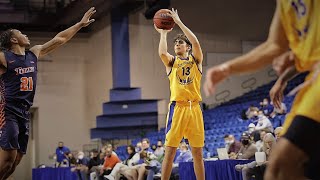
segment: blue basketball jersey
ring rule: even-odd
[[[10,51],[6,51],[4,52],[7,65],[6,72],[2,75],[0,80],[1,104],[5,104],[6,109],[14,112],[19,114],[24,111],[28,111],[33,104],[34,97],[36,88],[37,78],[37,58],[35,54],[30,51],[26,51],[24,55],[17,55]],[[19,110],[22,109],[23,111]]]

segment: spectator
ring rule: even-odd
[[[260,111],[259,110],[259,109],[253,105],[251,104],[249,108],[247,110],[245,114],[246,114],[247,119],[251,119],[255,114],[254,112]]]
[[[274,130],[275,138],[276,136],[276,140],[277,142],[280,137],[281,137],[281,133],[283,129],[283,127],[278,127]]]
[[[248,180],[254,175],[256,180],[263,180],[263,177],[266,166],[267,161],[266,161],[261,164],[259,164],[255,161],[252,162],[247,164],[241,165],[236,165],[235,167],[237,171],[242,171],[242,174],[243,180]],[[268,160],[270,154],[276,142],[275,138],[271,133],[267,133],[264,137],[263,140],[263,144],[262,153],[263,151],[266,155],[266,160]]]
[[[97,150],[93,150],[97,152],[93,152],[93,158],[89,161],[88,166],[88,170],[90,174],[90,180],[94,180],[97,179],[97,174],[99,174],[101,169],[103,166],[105,157],[105,153],[101,152],[102,153],[98,153]],[[96,155],[97,153],[97,157],[95,157]]]
[[[237,159],[254,159],[255,153],[257,150],[256,145],[251,142],[249,134],[246,132],[244,132],[241,137],[241,142],[242,144],[237,156]]]
[[[154,150],[154,155],[158,157],[163,156],[164,152],[163,144],[161,140],[158,140],[157,145],[157,147],[155,151]]]
[[[265,97],[261,103],[260,101],[260,109],[263,113],[265,116],[269,116],[273,110],[273,107],[270,103],[269,105],[269,100],[266,98]]]
[[[64,160],[68,160],[68,157],[65,155],[69,152],[70,152],[69,148],[65,147],[63,142],[59,142],[58,145],[58,147],[56,149],[57,165],[59,167],[63,161]]]
[[[241,147],[241,143],[239,141],[235,140],[234,136],[228,134],[224,136],[225,144],[226,144],[226,148],[228,152],[230,158],[235,159],[236,154],[238,153]]]
[[[149,152],[153,153],[153,151],[150,147],[150,143],[149,139],[145,138],[142,140],[142,147],[141,147],[143,151]]]
[[[188,162],[192,161],[192,154],[190,150],[189,151],[188,146],[185,142],[181,142],[179,147],[180,151],[180,152],[175,161],[174,162],[172,172],[172,176],[174,176],[175,177],[179,175],[179,163],[184,162]],[[162,161],[158,161],[158,163],[157,163],[151,167],[149,172],[148,173],[147,180],[153,180],[154,175],[160,172],[161,170],[161,165]],[[158,174],[157,176],[159,177]],[[177,179],[179,178],[174,178]]]
[[[79,180],[85,180],[87,179],[87,175],[88,165],[87,167],[89,160],[87,157],[85,157],[83,152],[81,151],[79,151],[77,156],[76,167],[72,168],[71,171],[75,171],[77,174]]]
[[[147,172],[146,166],[157,164],[156,161],[159,161],[159,159],[163,159],[163,156],[158,157],[154,155],[154,154],[151,148],[150,147],[149,140],[146,138],[142,140],[142,150],[147,153],[147,157],[145,158],[144,162],[138,170],[138,178],[139,180],[143,179]],[[161,161],[162,163],[162,160]]]
[[[273,132],[273,126],[271,122],[262,112],[263,111],[259,111],[258,118],[259,118],[258,121],[257,126],[256,124],[255,130],[259,131],[262,130],[267,130],[269,132]]]
[[[100,156],[99,152],[95,149],[93,150],[92,151],[92,158],[89,160],[88,165],[88,171],[91,172],[95,172],[95,168],[101,165],[103,165],[104,161],[104,155],[102,154],[103,155],[101,159],[101,157],[98,156]]]
[[[255,124],[251,123],[248,125],[248,131],[250,135],[254,132],[255,128]]]
[[[255,142],[256,147],[259,152],[261,151],[264,144],[263,140],[265,135],[266,135],[267,132],[263,130],[261,130],[260,133],[260,140],[256,141],[256,144]]]
[[[152,144],[151,148],[153,152],[157,149],[157,148],[156,144]]]
[[[119,180],[120,178],[120,174],[123,174],[126,178],[131,179],[135,179],[130,171],[130,167],[132,167],[138,164],[140,159],[140,154],[135,152],[135,147],[131,145],[127,147],[127,152],[129,156],[127,160],[126,160],[122,163],[117,163],[116,165],[110,174],[106,176],[105,177],[110,180]]]
[[[107,144],[106,148],[108,148],[112,149],[112,154],[118,156],[115,151],[115,149],[112,144]]]
[[[191,152],[188,147],[188,146],[185,142],[181,142],[180,145],[180,154],[179,154],[174,162],[175,165],[177,165],[181,162],[188,162],[192,161],[192,156]]]
[[[136,145],[135,150],[135,152],[140,152],[142,149],[142,144],[140,140]]]
[[[64,164],[69,164],[66,166],[72,167],[70,166],[75,166],[77,164],[77,160],[76,159],[71,152],[66,152],[65,155],[67,159],[65,159],[63,160]]]
[[[105,175],[109,175],[114,167],[117,163],[121,162],[119,158],[117,158],[119,157],[115,155],[111,152],[113,152],[111,148],[109,147],[107,147],[106,152],[106,156],[103,166],[100,171],[100,177],[98,178],[103,179],[104,174]]]

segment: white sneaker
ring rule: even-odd
[[[159,177],[160,178],[161,177],[161,173],[158,173],[153,176],[155,177]]]
[[[111,175],[105,175],[104,177],[108,179],[109,180],[114,180],[115,178]]]

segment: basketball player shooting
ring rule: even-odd
[[[319,71],[320,67],[320,38],[319,34],[320,22],[320,10],[319,12],[320,1],[316,0],[277,0],[277,7],[271,25],[268,38],[266,41],[250,52],[244,55],[222,64],[208,69],[204,86],[205,91],[207,95],[214,93],[215,86],[226,78],[231,75],[255,71],[264,67],[272,63],[273,59],[285,52],[290,48],[294,56],[294,63],[295,67],[298,72],[311,71],[306,78],[305,82],[296,96],[290,112],[287,116],[283,128],[284,138],[280,139],[271,154],[267,170],[265,176],[265,180],[303,180],[306,176],[312,179],[320,179],[320,170],[319,172],[320,158],[319,150],[320,141],[318,137],[320,136],[320,75]],[[291,74],[290,69],[287,69],[286,75]],[[281,93],[281,84],[277,91]],[[290,64],[287,68],[291,68]]]
[[[198,180],[204,180],[205,178],[202,148],[204,145],[204,128],[202,112],[199,103],[202,99],[200,91],[202,72],[202,67],[203,55],[200,44],[197,38],[190,29],[185,26],[179,18],[177,10],[172,9],[172,11],[169,10],[160,16],[167,22],[166,14],[171,17],[184,33],[177,36],[174,40],[174,47],[175,57],[167,52],[167,35],[171,30],[158,29],[156,25],[161,24],[162,23],[155,23],[155,29],[160,33],[159,55],[166,68],[166,72],[170,82],[170,88],[171,94],[169,108],[166,125],[166,138],[165,143],[166,147],[164,160],[162,164],[162,172],[161,179],[168,180],[171,174],[173,161],[176,153],[176,150],[183,137],[189,141],[191,147],[194,163],[194,168],[196,176]],[[161,19],[155,21],[161,21]]]
[[[4,32],[0,36],[0,45],[1,45],[0,60],[1,65],[0,72],[1,76],[0,87],[0,93],[1,97],[0,102],[0,175],[0,180],[6,179],[13,173],[23,157],[26,153],[29,135],[30,115],[29,109],[32,105],[36,89],[37,77],[37,66],[38,58],[42,57],[52,52],[56,49],[70,40],[80,29],[89,25],[95,20],[89,18],[96,12],[95,8],[90,8],[84,15],[81,21],[69,28],[57,34],[54,38],[42,45],[37,45],[27,50],[25,49],[31,44],[27,36],[16,29],[10,29]]]

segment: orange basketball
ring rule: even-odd
[[[160,9],[159,12],[158,10],[154,16],[153,21],[157,28],[162,29],[168,30],[173,28],[175,24],[174,20],[169,16],[168,15],[169,10],[167,9]]]

